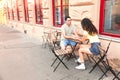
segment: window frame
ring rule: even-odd
[[[24,18],[25,22],[29,22],[29,16],[28,5],[28,1],[27,0],[23,0],[24,10]],[[27,18],[28,15],[28,20]]]
[[[63,18],[62,20],[63,16],[63,10],[64,6],[69,6],[69,3],[68,5],[64,4],[63,5],[63,0],[57,0],[60,1],[60,13],[61,17],[60,18],[61,24],[60,25],[56,25],[55,22],[55,4],[54,0],[52,0],[52,6],[53,18],[53,26],[60,27],[61,27],[61,26],[64,22]]]
[[[43,18],[42,9],[42,5],[40,4],[41,0],[38,0],[39,4],[38,2],[38,5],[40,11],[40,15],[39,13],[40,17],[40,21],[37,20],[37,14],[36,7],[37,9],[36,5],[37,7],[36,2],[36,0],[34,0],[34,4],[35,10],[34,8],[35,12],[35,20],[36,24],[43,24]]]
[[[14,13],[13,9],[11,10],[12,16],[12,20],[14,20]]]
[[[112,36],[110,37],[115,37],[119,38],[120,36],[120,34],[116,34],[104,32],[103,29],[104,31],[104,25],[103,27],[104,23],[104,9],[105,5],[104,7],[105,3],[105,0],[100,0],[100,13],[99,20],[100,18],[99,22],[100,20],[99,25],[99,32],[101,35]]]
[[[20,17],[19,12],[18,0],[16,0],[16,8],[17,20],[20,21]]]
[[[11,9],[12,7],[11,12],[12,16],[12,20],[15,20],[15,10],[13,9],[16,9],[12,6],[16,4],[13,3],[13,0],[11,0]]]
[[[7,3],[7,17],[10,21],[10,8],[8,6],[8,1]]]

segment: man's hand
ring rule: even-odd
[[[81,37],[73,35],[72,34],[71,39],[74,40],[80,41],[81,39]]]

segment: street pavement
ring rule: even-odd
[[[50,51],[46,46],[46,48],[42,46],[42,40],[37,39],[27,34],[25,34],[12,28],[8,27],[5,25],[0,25],[0,80],[98,80],[102,73],[99,69],[100,68],[96,68],[92,73],[89,73],[90,69],[91,69],[93,64],[88,61],[86,61],[86,65],[87,69],[85,70],[76,70],[74,67],[78,65],[74,62],[74,59],[70,59],[69,61],[65,60],[64,60],[66,64],[69,68],[69,70],[68,70],[61,64],[54,73],[53,70],[55,66],[51,67],[51,64],[55,58],[55,56]],[[103,80],[113,80],[110,78],[113,78],[110,73],[108,73],[108,77],[104,77]]]

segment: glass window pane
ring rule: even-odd
[[[65,21],[64,19],[66,15],[69,15],[69,0],[54,0],[54,8],[55,6],[54,11],[54,17],[55,15],[54,20],[54,24],[60,26],[58,25],[62,25]]]
[[[61,16],[60,11],[60,7],[56,7],[55,10],[55,25],[61,25]]]
[[[69,15],[69,0],[62,0],[63,6],[63,24],[65,21],[65,16],[68,15]]]
[[[69,4],[69,0],[62,0],[62,4],[64,5],[68,5]]]
[[[68,6],[64,6],[63,9],[63,22],[65,22],[65,16],[69,15],[69,7]]]
[[[104,32],[106,32],[116,34],[120,34],[120,9],[119,11],[120,7],[120,0],[106,0],[105,3],[105,15],[104,28]]]
[[[36,8],[35,11],[36,9],[36,22],[38,23],[42,23],[42,18],[43,14],[42,16],[41,4],[39,0],[35,0],[36,2],[35,1],[36,5],[35,4]]]
[[[57,7],[59,6],[60,8],[60,0],[54,0],[56,8]]]

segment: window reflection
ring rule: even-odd
[[[61,23],[61,16],[60,11],[60,7],[56,7],[58,8],[55,8],[55,23],[58,25],[62,24]]]
[[[29,18],[28,7],[28,1],[26,0],[24,0],[24,6],[25,10],[24,8],[25,14],[25,21],[28,22],[29,22]]]
[[[104,26],[104,32],[106,32],[116,34],[120,34],[120,9],[119,11],[120,7],[120,0],[106,0],[105,3],[105,19],[104,23],[105,21]]]
[[[69,0],[54,0],[55,5],[53,6],[55,6],[54,11],[54,17],[55,15],[54,24],[57,25],[62,25],[64,22],[65,15],[69,15]]]
[[[7,5],[7,16],[9,20],[10,18],[10,11],[9,13],[10,10],[8,6],[8,2]]]
[[[41,23],[41,25],[43,21],[42,20],[43,18],[42,11],[41,7],[42,9],[41,5],[41,1],[39,0],[35,0],[35,5],[36,17],[36,23],[39,23],[37,24]]]

